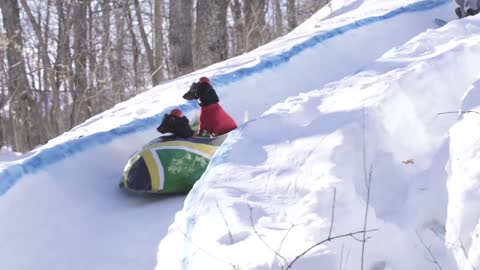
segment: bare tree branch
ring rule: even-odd
[[[366,232],[371,232],[378,231],[378,229],[372,229],[370,230],[365,230],[367,231],[362,230],[345,234],[337,235],[331,237],[323,240],[313,245],[307,249],[299,255],[291,262],[290,263],[286,269],[290,269],[295,262],[307,253],[316,247],[330,241],[341,238],[350,237],[354,235],[368,233]]]
[[[250,215],[250,222],[255,234],[256,234],[259,239],[264,243],[264,245],[274,252],[278,257],[282,259],[285,263],[286,264],[288,263],[287,259],[284,257],[278,252],[271,247],[262,237],[258,232],[255,227],[253,220],[252,211],[253,213],[253,208],[249,205],[248,204]]]
[[[364,220],[363,229],[364,230],[362,243],[361,258],[361,270],[365,269],[364,268],[365,252],[366,237],[366,233],[365,232],[367,227],[368,215],[370,200],[371,185],[372,177],[372,165],[370,165],[370,168],[369,173],[367,178],[366,162],[367,164],[366,157],[366,147],[365,124],[365,108],[363,105],[362,110],[362,129],[363,151],[363,166],[365,181],[365,183],[367,191],[367,196],[366,200]]]
[[[286,239],[288,235],[295,225],[296,224],[292,224],[290,228],[289,228],[287,232],[282,239],[281,243],[280,244],[278,249],[278,253],[280,253],[282,247],[284,242]]]
[[[342,246],[340,256],[340,261],[339,270],[342,270],[343,268],[343,259],[344,247],[344,243],[342,243]]]
[[[364,243],[364,240],[362,239],[356,238],[356,237],[352,235],[351,237],[355,240],[359,242]]]
[[[480,112],[475,111],[471,110],[465,110],[467,111],[459,110],[457,111],[449,111],[445,112],[437,113],[437,116],[447,114],[454,114],[454,113],[458,114],[473,113],[480,114]]]
[[[133,1],[135,8],[135,13],[137,18],[139,31],[140,32],[142,41],[146,51],[149,68],[152,81],[152,83],[154,86],[158,84],[156,76],[151,76],[155,74],[155,72],[156,68],[154,62],[154,55],[148,40],[148,37],[145,30],[141,11],[141,7],[139,1],[137,0],[133,0]]]
[[[363,228],[364,230],[362,243],[361,260],[361,269],[363,270],[364,268],[365,247],[366,241],[366,235],[365,231],[367,226],[368,216],[369,207],[370,197],[371,186],[372,176],[372,166],[371,164],[368,178],[367,193],[367,198],[366,202],[364,220],[364,224]]]
[[[435,264],[439,270],[443,270],[440,264],[436,258],[431,250],[432,249],[428,246],[426,244],[423,240],[417,230],[416,233],[416,234],[423,247],[426,249],[430,257],[430,260],[429,258],[425,258],[429,261]]]
[[[329,238],[331,237],[334,221],[335,208],[336,200],[336,189],[334,186],[333,195],[333,199],[331,215],[331,221],[328,237]]]
[[[432,121],[436,119],[437,117],[441,115],[452,114],[458,114],[459,116],[467,113],[471,113],[480,114],[480,112],[471,110],[460,110],[456,111],[452,111],[442,112],[436,114]]]
[[[193,245],[198,249],[204,253],[208,256],[216,260],[229,265],[232,266],[233,269],[238,269],[237,266],[219,257],[214,255],[201,247],[197,244],[184,232],[182,232],[183,236]]]
[[[229,225],[225,216],[217,200],[216,205],[220,213],[221,214],[225,224],[228,231],[230,242],[231,245],[232,243],[233,245],[234,241]]]
[[[467,252],[465,247],[462,241],[461,240],[460,238],[459,240],[460,244],[462,252],[463,252],[463,254],[468,262],[472,268],[473,270],[477,270],[477,269],[470,260],[470,259]]]

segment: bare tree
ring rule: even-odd
[[[278,37],[279,36],[283,33],[283,25],[282,12],[280,2],[280,0],[273,0],[274,14],[275,29],[275,33]]]
[[[141,80],[140,78],[141,76],[139,71],[140,63],[141,52],[139,47],[138,45],[137,38],[135,32],[133,28],[133,21],[131,13],[129,9],[125,9],[126,16],[127,20],[127,28],[130,35],[132,50],[132,58],[133,62],[132,64],[133,68],[134,86],[134,91],[137,92],[141,84]]]
[[[3,8],[2,24],[4,45],[0,57],[0,107],[0,123],[1,127],[0,144],[11,146],[18,151],[28,150],[35,145],[54,137],[91,116],[97,114],[161,81],[163,76],[174,78],[199,68],[258,47],[273,37],[283,34],[287,28],[288,20],[284,8],[288,0],[184,0],[166,1],[115,0],[0,0]],[[296,9],[296,20],[300,22],[329,0],[301,0],[293,2]],[[168,37],[168,42],[164,42],[163,36]]]
[[[233,29],[234,27],[234,33],[233,37],[234,41],[233,40],[234,47],[233,49],[234,55],[238,55],[244,52],[244,24],[242,18],[242,8],[241,4],[239,0],[232,0],[230,6],[232,12],[234,24]]]
[[[7,100],[7,90],[5,78],[7,78],[7,72],[5,68],[4,61],[5,63],[5,57],[4,46],[0,46],[0,103],[0,150],[4,145],[8,145],[6,138],[8,137],[8,133],[9,127],[7,127],[7,123],[9,123],[8,119],[5,118],[5,112],[4,107]],[[0,20],[0,40],[3,40],[3,31],[1,30],[3,26]]]
[[[74,3],[74,14],[73,18],[74,22],[73,27],[73,35],[74,39],[73,43],[74,61],[74,67],[75,71],[73,76],[74,80],[74,87],[72,95],[73,96],[72,107],[70,117],[70,123],[71,127],[85,120],[92,115],[90,107],[86,104],[88,95],[87,66],[88,45],[87,44],[87,6],[90,1],[88,0],[82,0]]]
[[[150,74],[152,81],[152,85],[156,85],[160,82],[156,80],[158,79],[158,76],[154,76],[155,72],[156,74],[157,67],[155,66],[154,59],[154,55],[148,40],[148,36],[145,30],[144,24],[143,22],[141,6],[140,5],[139,0],[133,0],[135,8],[135,13],[137,18],[139,31],[141,35],[142,42],[144,46],[148,62],[150,73]]]
[[[227,26],[226,19],[228,4],[227,0],[198,0],[196,10],[195,46],[194,49],[194,68],[196,69],[227,59]]]
[[[287,14],[288,20],[287,18],[288,24],[288,30],[290,31],[294,29],[297,25],[297,20],[296,1],[294,0],[287,0]]]
[[[298,25],[298,22],[302,22],[310,17],[315,13],[321,8],[326,5],[331,1],[329,0],[304,0],[300,1],[296,1],[296,20]]]
[[[163,1],[161,0],[154,0],[154,16],[153,25],[154,33],[153,31],[154,37],[154,64],[155,70],[151,76],[155,78],[152,80],[157,82],[157,85],[163,78],[163,73],[162,69],[163,61],[163,13],[162,9]]]
[[[58,95],[58,89],[54,83],[55,77],[55,73],[52,66],[48,53],[48,28],[44,30],[42,28],[40,22],[37,22],[29,6],[25,0],[21,0],[21,4],[29,19],[31,23],[39,45],[39,52],[42,68],[38,70],[42,75],[44,90],[52,90],[54,95]],[[48,114],[45,115],[46,123],[49,128],[45,128],[45,132],[49,132],[50,128],[52,128],[54,133],[59,132],[54,129],[58,126],[50,122],[50,118]],[[48,18],[49,12],[47,12],[47,21],[44,25],[48,26]],[[59,104],[54,104],[52,108],[59,108]],[[51,5],[51,0],[48,0],[47,5],[49,8]],[[56,114],[52,114],[54,115],[50,115],[53,121],[54,121]],[[53,99],[52,102],[58,102],[58,99]],[[51,137],[50,133],[47,137]],[[43,87],[39,87],[40,90]],[[46,108],[48,112],[48,108]]]
[[[124,70],[123,70],[125,42],[125,20],[123,15],[126,11],[130,15],[130,9],[126,8],[129,5],[125,5],[125,11],[120,8],[122,8],[121,2],[116,4],[113,13],[115,25],[114,27],[115,31],[115,37],[114,54],[109,54],[109,61],[111,76],[111,83],[113,99],[113,104],[125,100],[125,89],[126,87],[124,79]]]
[[[5,31],[4,41],[6,41],[7,45],[8,79],[7,81],[9,94],[9,106],[14,150],[21,151],[25,151],[41,143],[39,133],[39,126],[40,124],[36,118],[39,115],[34,94],[31,90],[26,71],[25,60],[23,56],[23,39],[22,35],[23,31],[20,22],[19,6],[17,0],[0,0],[0,7],[2,11],[3,24]]]
[[[96,76],[97,64],[97,56],[98,50],[97,45],[99,33],[98,32],[98,28],[96,27],[97,21],[96,14],[94,14],[94,10],[96,6],[97,1],[91,1],[87,7],[87,12],[88,48],[88,53],[87,51],[88,61],[87,85],[88,91],[87,103],[92,116],[97,113],[96,109],[98,106],[97,98],[98,96],[97,94],[99,90],[98,88]]]
[[[98,103],[98,107],[94,108],[95,113],[101,112],[103,107],[108,107],[105,96],[108,92],[107,90],[108,84],[106,83],[107,79],[107,70],[108,56],[111,52],[111,36],[110,31],[111,21],[110,16],[111,4],[110,0],[103,0],[101,3],[102,19],[101,17],[102,32],[101,39],[100,52],[98,56],[98,61],[96,70],[95,70],[97,82],[97,88],[99,92]]]
[[[244,0],[243,12],[244,16],[245,34],[244,38],[245,46],[245,51],[249,51],[254,49],[258,47],[263,44],[265,40],[262,35],[265,29],[265,0]]]
[[[169,1],[169,41],[171,64],[171,71],[173,78],[189,72],[193,70],[193,51],[192,47],[193,27],[192,18],[193,0],[176,0],[174,1]]]
[[[313,8],[312,13],[316,12],[317,11],[324,6],[330,2],[332,0],[313,0]]]

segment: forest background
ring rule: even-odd
[[[163,82],[252,50],[290,31],[322,7],[329,4],[330,0],[124,0],[0,0],[0,149],[5,146],[16,152],[26,152],[81,123],[87,119]]]

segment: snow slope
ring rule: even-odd
[[[480,211],[479,207],[480,199],[480,168],[479,164],[480,160],[480,141],[478,137],[480,124],[479,113],[480,115],[480,78],[477,77],[462,99],[462,103],[461,110],[466,113],[458,113],[459,120],[450,130],[450,161],[447,167],[449,174],[447,185],[448,185],[449,195],[447,230],[447,243],[453,251],[459,266],[459,269],[468,270],[478,269],[480,262],[480,243],[479,239],[480,227]]]
[[[0,162],[4,162],[16,160],[20,159],[22,156],[22,154],[21,153],[13,152],[10,148],[3,146],[5,147],[0,148]]]
[[[463,139],[461,131],[475,124],[474,112],[457,122],[456,114],[436,114],[458,109],[475,101],[470,85],[478,79],[479,21],[475,18],[456,21],[434,31],[433,17],[452,19],[454,5],[448,0],[415,1],[411,0],[333,1],[333,13],[326,7],[291,33],[247,54],[211,66],[155,88],[89,120],[16,161],[0,164],[0,216],[9,218],[0,219],[0,269],[133,269],[221,269],[282,269],[292,263],[293,269],[350,269],[359,267],[361,244],[352,238],[341,238],[319,246],[294,262],[296,256],[328,236],[357,231],[363,229],[366,195],[365,176],[372,165],[372,185],[367,228],[379,229],[368,234],[365,258],[366,269],[434,269],[440,265],[446,270],[478,263],[479,243],[471,237],[479,218],[473,216],[475,200],[466,196],[475,192],[476,173],[473,160],[470,169],[449,160],[456,156],[469,161],[476,152],[475,141]],[[201,75],[211,76],[224,108],[241,124],[246,114],[250,120],[232,133],[213,159],[206,173],[187,197],[137,196],[120,192],[117,187],[123,165],[133,151],[157,135],[154,129],[166,111],[179,106],[191,119],[199,107],[193,102],[184,102],[180,95]],[[453,244],[459,237],[468,256],[463,256]],[[336,195],[333,227],[331,222],[333,189]],[[461,148],[470,146],[472,155],[465,155]],[[463,186],[462,181],[470,181],[469,189]]]
[[[366,197],[365,172],[372,165],[372,184],[368,228],[380,229],[369,234],[365,256],[367,269],[436,269],[439,265],[444,269],[457,269],[452,256],[453,251],[461,269],[477,269],[479,261],[478,222],[478,140],[472,122],[456,123],[456,115],[438,113],[459,110],[465,100],[478,106],[478,94],[469,89],[472,83],[478,84],[480,53],[480,22],[477,18],[453,22],[439,30],[430,30],[391,50],[356,74],[331,83],[320,89],[300,94],[274,106],[258,120],[248,123],[229,138],[223,152],[215,157],[209,169],[187,198],[184,208],[160,245],[157,269],[288,269],[295,260],[294,269],[308,269],[319,266],[329,269],[352,269],[360,266],[361,245],[351,238],[329,242],[316,248],[296,262],[295,257],[328,237],[331,227],[332,190],[336,189],[336,205],[332,236],[362,230]],[[463,238],[466,255],[450,244]],[[472,113],[468,118],[478,122],[478,116]],[[274,134],[273,138],[265,138],[265,133]],[[449,178],[449,193],[445,187]],[[449,129],[454,123],[450,138]],[[451,170],[444,169],[450,163]]]

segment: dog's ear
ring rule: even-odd
[[[166,123],[161,123],[157,128],[157,130],[158,132],[163,134],[164,133],[168,133],[167,128],[165,124]]]
[[[171,121],[172,116],[165,114],[161,124],[157,127],[157,131],[161,133],[170,133],[172,132],[172,128]]]

